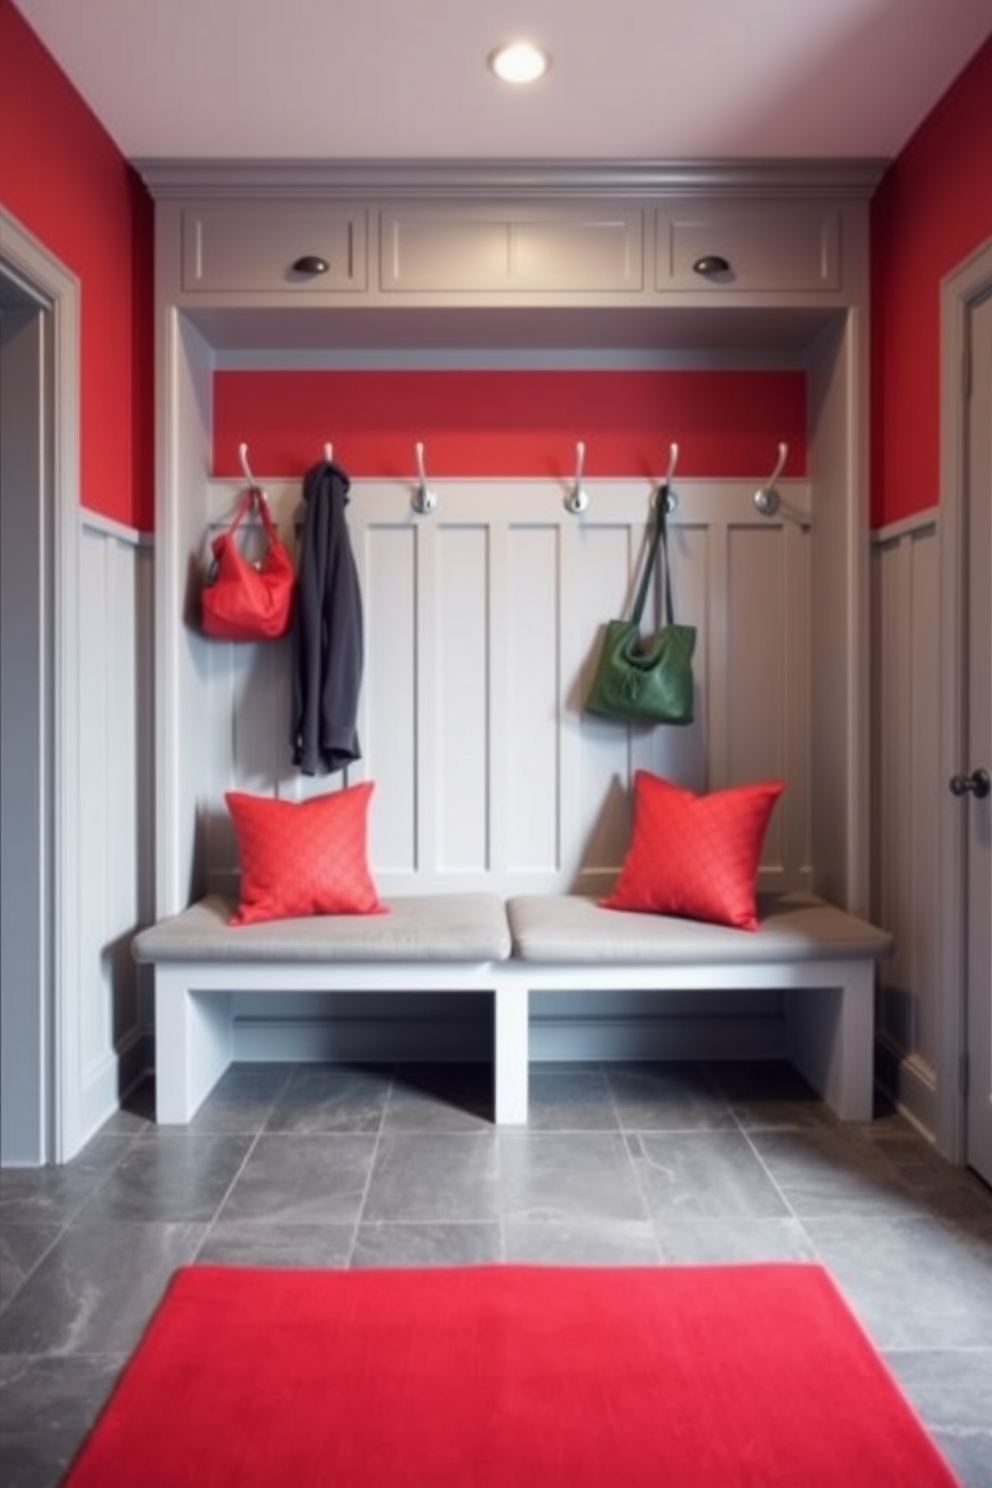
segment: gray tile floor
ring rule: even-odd
[[[235,1066],[188,1129],[154,1127],[146,1088],[66,1168],[0,1173],[0,1483],[5,1488],[54,1488],[177,1265],[198,1262],[366,1267],[515,1261],[612,1265],[818,1260],[828,1267],[967,1488],[992,1488],[992,1193],[971,1173],[944,1164],[903,1118],[882,1112],[872,1124],[840,1124],[784,1065],[547,1065],[532,1072],[532,1120],[528,1130],[493,1129],[486,1069],[458,1067]]]

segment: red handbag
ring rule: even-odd
[[[273,639],[283,636],[290,628],[295,580],[295,573],[290,555],[278,536],[264,494],[253,486],[244,492],[230,527],[212,540],[213,565],[201,592],[201,619],[203,632],[212,638],[239,641]],[[241,522],[253,507],[261,521],[266,541],[266,552],[258,562],[252,562],[238,549],[237,534]]]

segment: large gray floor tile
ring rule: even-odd
[[[367,1136],[332,1134],[262,1135],[256,1140],[217,1217],[222,1223],[269,1221],[300,1223],[356,1223],[374,1158],[376,1138]]]
[[[793,1218],[756,1219],[737,1216],[734,1220],[669,1216],[657,1219],[654,1226],[662,1259],[667,1263],[707,1265],[789,1261],[809,1262],[817,1259],[815,1250],[800,1221]]]
[[[467,1223],[376,1223],[359,1225],[351,1264],[357,1268],[392,1267],[453,1266],[497,1263],[503,1259],[502,1239],[499,1225],[493,1222]]]
[[[38,1265],[0,1317],[0,1355],[124,1354],[134,1348],[173,1271],[179,1266],[192,1261],[203,1239],[204,1227],[192,1224],[78,1224],[71,1227]]]
[[[7,1488],[57,1488],[80,1444],[98,1414],[125,1361],[126,1355],[89,1354],[80,1356],[29,1358],[0,1358],[0,1482]]]
[[[397,1066],[383,1122],[383,1130],[392,1133],[431,1133],[479,1131],[492,1129],[494,1112],[492,1066],[477,1064],[440,1063],[436,1064],[402,1064]]]
[[[291,1132],[308,1133],[335,1132],[376,1134],[381,1126],[392,1083],[392,1073],[368,1067],[341,1065],[304,1065],[296,1067],[267,1118],[266,1129],[270,1132],[287,1133]]]
[[[219,1223],[214,1225],[204,1240],[196,1259],[198,1264],[219,1264],[252,1267],[347,1267],[350,1261],[356,1226],[348,1224],[284,1223],[277,1220],[257,1221],[249,1223]]]
[[[635,1166],[648,1208],[656,1222],[673,1217],[685,1217],[737,1220],[787,1217],[788,1207],[741,1132],[703,1131],[697,1132],[643,1133],[631,1139]]]
[[[511,1262],[555,1265],[616,1266],[648,1266],[660,1263],[659,1248],[651,1224],[645,1221],[561,1221],[550,1222],[507,1221],[504,1226],[506,1260]]]
[[[35,1224],[13,1224],[7,1223],[0,1230],[0,1310],[12,1299],[30,1273],[63,1232],[60,1225]]]
[[[128,1135],[101,1135],[93,1139],[76,1159],[64,1166],[35,1168],[5,1168],[0,1171],[0,1227],[10,1223],[46,1223],[62,1225],[71,1220],[94,1195],[98,1187],[131,1147],[133,1138]]]
[[[499,1195],[497,1175],[497,1138],[495,1132],[390,1133],[381,1137],[362,1215],[363,1222],[422,1222],[435,1223],[495,1221],[499,1218]]]
[[[838,1119],[796,1069],[786,1061],[740,1060],[707,1064],[706,1068],[740,1125],[748,1130],[770,1130],[833,1126]]]
[[[98,1218],[102,1222],[169,1221],[210,1223],[246,1159],[253,1139],[245,1135],[179,1133],[174,1130],[156,1139],[137,1138],[123,1158],[108,1175],[82,1214],[83,1219]]]
[[[622,1127],[629,1131],[691,1131],[729,1128],[735,1125],[728,1103],[704,1067],[690,1063],[650,1064],[605,1064],[606,1074]]]
[[[191,1130],[197,1132],[208,1131],[255,1135],[262,1130],[276,1101],[291,1077],[293,1066],[246,1063],[230,1066],[192,1119]]]
[[[575,1131],[615,1131],[619,1129],[619,1120],[607,1078],[603,1070],[597,1066],[584,1067],[545,1065],[530,1068],[528,1128],[533,1131],[570,1132]]]
[[[505,1221],[572,1223],[644,1220],[648,1217],[623,1135],[616,1133],[551,1133],[505,1130],[499,1135],[499,1210]]]
[[[992,1433],[992,1338],[987,1346],[967,1349],[891,1350],[886,1353],[886,1361],[919,1414],[932,1426],[964,1432],[977,1431]]]
[[[822,1261],[831,1271],[879,1347],[886,1349],[952,1349],[985,1348],[992,1337],[992,1223],[949,1221],[928,1217],[854,1217],[805,1220],[804,1225]]]
[[[827,1217],[835,1215],[910,1216],[918,1211],[918,1204],[907,1182],[883,1152],[839,1126],[832,1129],[780,1132],[750,1131],[752,1145],[794,1212],[802,1218]]]
[[[992,1488],[992,1432],[935,1428],[931,1432],[937,1446],[958,1476],[963,1488]]]

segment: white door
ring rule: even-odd
[[[965,538],[967,557],[966,603],[967,647],[965,725],[966,752],[961,775],[953,780],[968,819],[966,829],[967,919],[965,955],[966,980],[967,1094],[966,1160],[992,1185],[992,289],[970,312],[969,351],[971,371],[966,430]]]

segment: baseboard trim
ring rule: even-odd
[[[876,1086],[913,1125],[930,1141],[934,1140],[937,1124],[937,1077],[933,1067],[915,1053],[910,1053],[900,1047],[889,1037],[882,1035],[876,1038]]]

